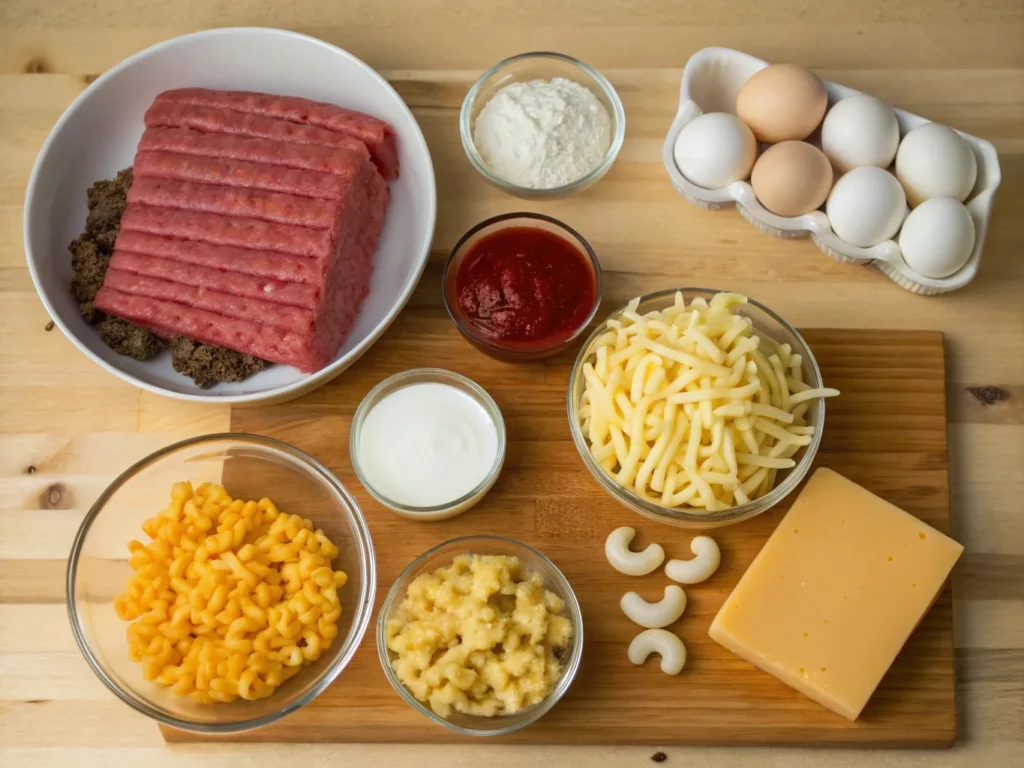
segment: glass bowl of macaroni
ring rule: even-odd
[[[709,529],[737,523],[763,513],[780,502],[796,489],[809,472],[820,445],[825,419],[825,404],[821,396],[809,399],[802,419],[807,425],[801,428],[801,446],[792,457],[793,467],[775,470],[770,488],[764,493],[741,503],[710,511],[697,507],[664,505],[649,494],[642,496],[635,489],[621,485],[608,468],[601,465],[592,452],[589,436],[584,430],[584,392],[587,386],[585,366],[596,362],[596,349],[610,329],[608,321],[630,320],[623,315],[631,308],[627,305],[615,311],[591,335],[583,345],[572,370],[567,397],[567,407],[572,437],[580,456],[600,486],[623,505],[647,518],[679,527]],[[774,352],[782,345],[788,345],[789,353],[798,370],[799,389],[823,390],[822,376],[812,351],[797,330],[769,308],[751,298],[735,307],[735,314],[750,321],[753,334],[775,342],[768,347]],[[639,297],[633,312],[640,316],[669,309],[676,305],[676,293],[681,294],[687,308],[695,298],[710,302],[715,295],[729,292],[700,288],[682,288],[659,291]],[[625,396],[632,400],[627,381]]]
[[[204,734],[228,734],[270,724],[309,703],[333,682],[351,660],[366,631],[371,617],[375,591],[375,562],[369,529],[355,500],[328,468],[307,454],[278,440],[247,434],[217,434],[187,439],[159,450],[126,470],[103,492],[87,514],[73,542],[67,573],[67,602],[72,631],[82,653],[101,681],[127,705],[169,727]],[[312,663],[307,663],[264,698],[249,700],[242,698],[222,703],[200,703],[144,676],[143,665],[129,657],[128,623],[119,616],[114,605],[133,575],[128,544],[132,540],[149,541],[141,526],[167,506],[173,487],[184,480],[199,488],[204,483],[221,484],[234,499],[262,499],[269,497],[285,517],[292,513],[309,519],[338,550],[330,565],[348,576],[336,593],[341,607],[336,636]]]
[[[397,693],[414,709],[433,721],[457,733],[472,736],[498,736],[512,733],[537,721],[561,699],[570,687],[580,666],[583,649],[583,626],[580,606],[568,581],[555,564],[539,551],[523,543],[501,536],[475,535],[450,540],[430,549],[410,563],[401,573],[386,596],[378,616],[376,630],[378,654],[387,678]],[[396,627],[389,628],[389,623],[401,615],[410,586],[420,577],[428,577],[441,569],[448,569],[477,556],[517,557],[523,580],[536,575],[543,584],[543,591],[551,594],[545,598],[538,598],[539,589],[532,594],[545,605],[545,616],[559,616],[558,633],[568,632],[567,642],[556,651],[557,673],[550,681],[542,697],[514,713],[487,715],[462,713],[445,695],[442,707],[452,706],[446,716],[435,711],[431,703],[422,701],[403,683],[395,663],[401,656],[389,647],[389,639],[396,634]],[[485,624],[468,612],[458,617],[464,622],[467,615],[473,623],[472,629],[464,623],[459,627],[460,640],[463,630],[476,631]],[[446,670],[445,679],[460,678],[466,669]],[[424,654],[428,650],[418,646],[415,639],[411,641],[410,652]],[[523,676],[524,687],[535,682]],[[430,673],[426,670],[420,678],[426,680]],[[438,599],[430,599],[431,606],[438,605]],[[555,626],[551,624],[551,636],[555,636]],[[505,673],[497,671],[498,679]]]

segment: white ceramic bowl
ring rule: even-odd
[[[126,381],[159,394],[185,400],[226,403],[267,402],[291,399],[322,385],[346,369],[379,338],[407,302],[426,264],[436,220],[436,187],[429,150],[413,114],[392,87],[368,65],[343,50],[315,38],[288,31],[260,28],[232,28],[197,32],[160,43],[123,61],[91,84],[62,115],[41,149],[28,185],[25,208],[24,235],[28,265],[38,293],[56,325],[91,359]],[[110,178],[120,169],[131,165],[143,128],[143,114],[160,91],[188,86],[248,90],[304,97],[361,110],[391,123],[398,137],[400,177],[390,183],[391,201],[377,253],[370,293],[348,338],[330,364],[314,374],[304,374],[289,366],[275,365],[245,380],[203,390],[172,369],[169,352],[150,362],[141,362],[116,354],[103,343],[97,330],[84,322],[69,291],[72,272],[68,244],[83,231],[87,211],[85,191],[94,181]]]
[[[766,210],[756,198],[748,181],[738,181],[718,189],[701,188],[686,179],[674,164],[673,151],[675,141],[685,125],[704,113],[721,111],[734,113],[737,93],[751,76],[768,65],[766,61],[736,50],[714,47],[700,50],[688,60],[682,75],[679,109],[663,144],[663,162],[675,189],[688,201],[706,209],[719,209],[735,206],[743,216],[761,231],[783,238],[810,236],[822,252],[841,262],[874,266],[905,290],[924,295],[940,294],[963,288],[977,275],[995,194],[1002,178],[998,157],[992,143],[959,131],[976,156],[978,169],[976,185],[965,202],[975,226],[976,238],[972,253],[965,265],[954,274],[944,278],[930,278],[914,271],[903,258],[897,242],[893,239],[868,248],[860,248],[839,238],[833,231],[824,212],[816,210],[800,217],[780,217]],[[901,138],[912,129],[931,121],[921,116],[894,107]],[[862,92],[830,81],[825,81],[830,104]]]

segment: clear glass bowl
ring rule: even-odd
[[[462,105],[460,116],[460,133],[464,149],[472,165],[494,186],[512,195],[527,199],[548,199],[564,197],[585,189],[600,179],[612,166],[624,142],[626,118],[621,100],[610,82],[595,69],[568,55],[544,51],[525,53],[503,60],[484,73],[470,89]],[[612,122],[612,140],[603,161],[589,173],[572,183],[549,189],[537,189],[519,186],[492,173],[476,149],[473,137],[473,126],[480,111],[500,89],[514,82],[525,82],[539,79],[549,80],[559,77],[574,81],[588,88],[607,108]]]
[[[370,532],[355,500],[325,466],[292,446],[265,437],[241,434],[217,434],[185,440],[157,451],[126,470],[103,493],[88,512],[74,540],[67,570],[67,600],[72,632],[89,665],[105,685],[132,708],[170,727],[206,734],[227,734],[270,724],[309,703],[337,678],[354,654],[368,627],[374,602],[375,564]],[[143,678],[141,665],[129,658],[126,631],[129,624],[117,616],[112,605],[133,572],[127,562],[130,539],[148,540],[141,528],[142,522],[165,507],[174,481],[222,483],[232,496],[257,499],[269,496],[281,510],[309,517],[341,550],[333,565],[349,574],[348,583],[339,591],[342,607],[338,636],[328,651],[265,699],[206,705],[172,694],[168,688]]]
[[[356,410],[350,430],[350,459],[358,479],[373,498],[396,513],[408,518],[423,521],[436,521],[454,517],[468,510],[481,500],[495,483],[503,466],[506,447],[506,431],[501,411],[488,393],[476,383],[454,372],[435,368],[420,368],[398,373],[382,381],[369,392]],[[497,435],[497,453],[495,461],[484,479],[467,494],[444,504],[426,507],[405,505],[391,499],[371,483],[360,460],[360,445],[362,430],[367,416],[376,404],[389,394],[406,386],[426,382],[440,383],[454,387],[474,399],[489,414]]]
[[[596,315],[600,306],[602,290],[602,270],[596,254],[589,244],[577,231],[553,217],[531,212],[514,212],[495,216],[479,223],[466,232],[455,245],[446,263],[442,279],[442,288],[444,303],[449,316],[465,339],[486,354],[506,362],[527,362],[552,356],[572,345],[585,331]],[[584,257],[592,272],[594,283],[594,300],[589,312],[581,324],[566,339],[542,345],[528,343],[496,342],[480,334],[459,307],[456,280],[462,261],[480,239],[504,229],[523,227],[539,228],[559,236],[569,243]]]
[[[581,663],[583,650],[583,624],[580,606],[568,581],[555,564],[539,551],[523,543],[504,537],[485,535],[476,535],[450,540],[429,550],[414,560],[402,571],[384,600],[378,616],[376,630],[378,654],[388,680],[401,697],[414,709],[430,719],[457,733],[472,736],[498,736],[508,734],[534,723],[556,705],[570,687]],[[404,598],[409,585],[418,575],[451,565],[455,557],[463,554],[492,554],[518,557],[525,570],[540,574],[547,588],[564,600],[566,614],[573,626],[572,639],[562,655],[562,675],[544,699],[533,706],[513,715],[490,717],[474,716],[457,713],[446,719],[439,716],[427,705],[418,701],[400,681],[390,665],[395,655],[386,645],[386,624]]]
[[[572,437],[580,456],[601,487],[625,506],[649,519],[681,527],[710,529],[740,522],[760,514],[779,503],[795,489],[808,473],[821,442],[825,417],[825,404],[821,398],[810,401],[806,419],[814,429],[811,443],[795,457],[796,467],[779,473],[775,487],[768,494],[744,504],[720,511],[708,512],[686,507],[671,508],[643,499],[631,490],[620,486],[593,458],[581,426],[578,410],[584,389],[583,366],[591,356],[591,349],[597,339],[608,330],[602,322],[583,345],[572,370],[567,397],[567,407]],[[751,299],[736,311],[751,319],[755,332],[762,332],[781,344],[788,342],[794,353],[802,356],[804,382],[814,388],[823,386],[820,370],[808,345],[796,330],[769,308]],[[642,296],[636,311],[640,315],[672,306],[677,291],[682,293],[687,304],[694,298],[701,297],[710,300],[719,290],[699,288],[681,288],[660,291]],[[623,306],[609,317],[618,318],[624,310]]]

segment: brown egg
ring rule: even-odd
[[[820,207],[828,197],[833,181],[833,171],[825,154],[816,147],[801,141],[785,141],[769,147],[757,160],[751,173],[751,184],[757,198],[766,209],[779,216],[790,217],[803,215]]]
[[[822,121],[827,107],[827,93],[823,82],[813,73],[801,67],[791,64],[776,64],[767,67],[754,74],[744,85],[737,96],[736,115],[750,127],[759,141],[773,143],[789,140],[802,140],[811,134]]]

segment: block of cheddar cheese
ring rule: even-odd
[[[931,607],[963,549],[959,543],[833,471],[819,468],[716,615],[709,632],[711,638],[736,654],[849,720],[857,718],[915,627]]]

